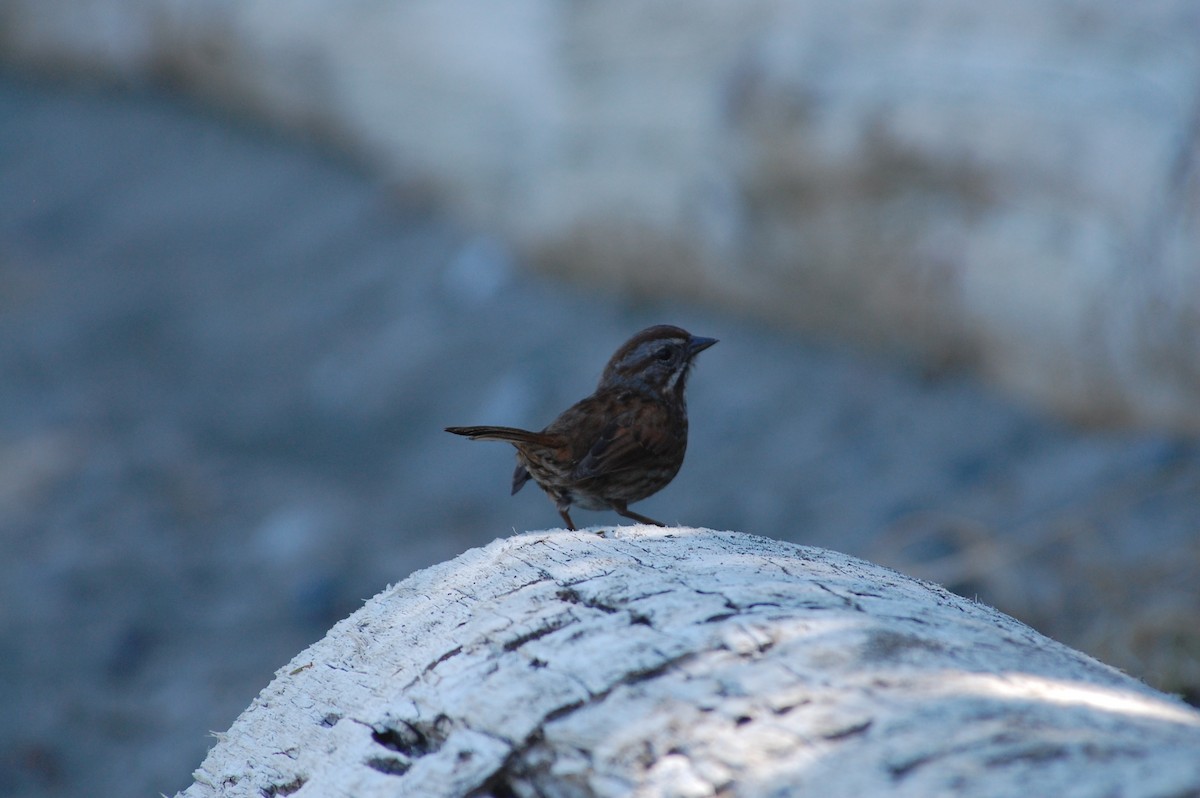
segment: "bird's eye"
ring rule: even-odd
[[[663,346],[658,349],[655,356],[661,361],[668,361],[672,356],[672,352],[670,346]]]

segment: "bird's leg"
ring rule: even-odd
[[[643,515],[637,513],[628,509],[625,502],[612,501],[611,505],[614,511],[624,517],[632,519],[644,524],[648,524],[662,527],[667,525]]]
[[[568,512],[569,505],[558,505],[559,512],[565,523],[568,530],[576,531],[576,528]]]

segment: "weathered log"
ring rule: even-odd
[[[626,527],[595,532],[541,531],[502,539],[416,574],[376,596],[281,670],[208,755],[184,798],[225,795],[468,796],[941,795],[974,796],[1200,796],[1200,712],[976,602],[847,555],[737,533],[681,528]]]

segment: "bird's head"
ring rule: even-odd
[[[717,339],[694,336],[681,328],[670,325],[657,325],[641,331],[624,343],[608,362],[600,379],[600,388],[624,386],[646,390],[662,395],[674,393],[682,397],[688,373],[696,355],[716,343]]]

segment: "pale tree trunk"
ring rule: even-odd
[[[625,526],[605,533],[556,531],[511,536],[419,573],[378,595],[286,666],[213,748],[184,796],[544,796],[1200,796],[1200,713],[1001,614],[932,585],[842,554],[731,532]]]

